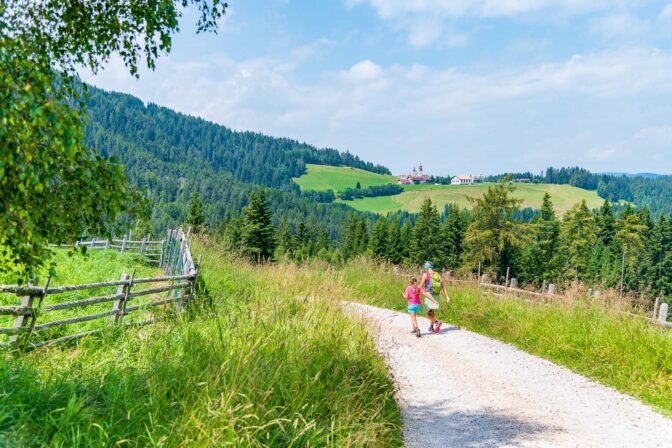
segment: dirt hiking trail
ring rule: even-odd
[[[596,383],[555,364],[519,350],[510,345],[446,324],[438,335],[428,333],[429,320],[418,318],[423,337],[419,339],[410,333],[410,319],[407,314],[349,302],[345,307],[370,321],[375,330],[377,347],[385,357],[398,388],[397,397],[402,411],[406,446],[410,448],[457,447],[474,448],[507,447],[637,447],[672,447],[672,420],[662,416],[640,402],[613,389]]]

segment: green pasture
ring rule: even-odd
[[[312,190],[319,191],[325,191],[330,189],[338,192],[348,188],[354,188],[359,181],[363,189],[375,185],[383,185],[391,183],[397,183],[397,179],[394,176],[378,174],[356,168],[309,164],[307,164],[307,173],[300,177],[292,179],[304,191]]]
[[[347,204],[358,210],[376,212],[382,214],[399,210],[406,210],[412,212],[418,212],[425,198],[429,197],[440,208],[447,204],[455,204],[466,209],[470,207],[467,196],[478,197],[482,196],[491,184],[484,183],[468,186],[444,185],[418,185],[406,186],[404,192],[398,195],[358,199],[351,201],[339,201]],[[578,202],[585,199],[589,208],[598,208],[604,201],[594,192],[567,185],[541,184],[517,184],[514,196],[523,200],[521,207],[539,209],[545,192],[550,194],[556,211],[560,216]]]

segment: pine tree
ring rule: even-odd
[[[618,244],[622,254],[622,259],[620,285],[620,291],[623,292],[625,285],[626,262],[632,265],[637,258],[638,253],[644,248],[644,240],[643,235],[647,228],[646,226],[641,224],[638,215],[634,213],[629,203],[617,221],[615,240]]]
[[[276,252],[276,258],[280,258],[285,256],[292,257],[294,250],[294,239],[287,219],[283,217],[280,221],[278,228],[278,238]]]
[[[545,280],[549,281],[557,275],[557,264],[560,239],[560,222],[557,220],[550,195],[546,193],[543,199],[539,219],[533,226],[535,233],[534,241],[532,242],[534,257],[532,261],[536,267],[538,281]]]
[[[609,247],[615,236],[616,218],[609,200],[605,199],[603,206],[600,208],[597,220],[598,230],[600,239],[605,246]]]
[[[315,250],[320,251],[324,249],[328,252],[331,246],[331,238],[327,229],[325,226],[320,226],[317,232],[317,237],[315,245]]]
[[[440,264],[444,259],[443,245],[441,241],[440,222],[439,213],[428,196],[423,202],[415,225],[411,247],[411,260],[415,263],[421,263],[428,260]]]
[[[393,219],[388,225],[387,246],[385,256],[388,261],[396,265],[402,263],[403,253],[403,249],[400,224],[398,219]]]
[[[191,196],[188,207],[188,213],[186,219],[186,224],[191,225],[195,233],[199,232],[204,224],[204,209],[199,192],[194,192]]]
[[[379,218],[374,225],[372,230],[370,244],[370,251],[372,256],[377,259],[385,259],[387,254],[388,232],[388,224],[385,218]]]
[[[446,218],[441,229],[441,239],[444,246],[443,250],[445,259],[443,264],[449,269],[456,269],[460,266],[462,255],[464,251],[464,236],[466,229],[466,223],[463,215],[458,206],[451,205],[446,208]]]
[[[592,254],[593,249],[598,239],[597,230],[597,226],[594,218],[587,206],[586,201],[584,200],[568,211],[565,215],[561,229],[561,237],[563,254],[570,268],[570,273],[574,278],[585,280]]]
[[[400,233],[401,259],[402,263],[406,261],[411,262],[411,246],[414,235],[413,227],[410,221],[406,221],[402,227]]]
[[[356,190],[361,190],[362,188],[361,184],[358,180],[355,187]]]
[[[369,232],[368,225],[365,218],[362,217],[358,224],[356,236],[356,255],[360,255],[366,253],[369,243]]]
[[[354,213],[349,213],[342,239],[342,255],[345,260],[348,260],[357,254],[358,244],[357,236],[359,227],[359,223],[357,217]]]
[[[276,246],[275,235],[275,230],[272,223],[272,215],[266,200],[266,195],[265,190],[260,189],[249,194],[249,205],[244,209],[244,220],[242,236],[243,250],[253,261],[260,262],[267,261],[272,258]]]
[[[494,270],[496,274],[500,274],[512,262],[511,258],[514,251],[521,243],[522,232],[521,225],[513,220],[512,216],[518,210],[522,200],[514,198],[512,194],[516,189],[510,182],[510,177],[506,177],[499,184],[489,187],[481,198],[467,197],[472,206],[472,213],[473,219],[468,228],[465,239],[469,249],[468,258],[471,265],[476,266],[481,261],[485,269]]]

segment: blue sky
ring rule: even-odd
[[[131,77],[118,59],[113,59],[95,76],[82,72],[83,79],[106,89],[120,91],[240,130],[251,130],[349,151],[401,173],[422,162],[433,174],[495,173],[506,171],[539,171],[548,166],[582,166],[595,171],[672,172],[672,1],[610,0],[228,0],[230,8],[216,35],[195,35],[193,11],[186,10],[172,52],[160,59],[154,72],[142,70],[139,81]]]

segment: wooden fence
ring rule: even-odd
[[[18,285],[0,286],[0,293],[16,294],[18,305],[0,306],[0,318],[15,319],[12,326],[3,326],[4,321],[0,320],[0,338],[5,334],[9,341],[0,341],[0,347],[28,349],[70,341],[101,332],[110,325],[145,325],[155,321],[155,317],[150,310],[156,307],[166,308],[169,304],[181,310],[193,297],[198,277],[199,263],[193,263],[187,234],[180,229],[168,233],[165,257],[162,244],[162,252],[159,263],[167,275],[144,278],[135,278],[135,270],[130,276],[125,273],[117,280],[86,284],[50,287],[51,277],[42,287],[31,285]],[[68,332],[66,328],[74,324],[80,324],[77,332]],[[88,291],[89,297],[77,298],[83,291]],[[100,248],[99,239],[91,247]],[[132,321],[130,315],[140,317]],[[78,313],[86,309],[89,313]],[[108,248],[117,249],[109,244]]]
[[[144,256],[148,263],[162,265],[164,250],[165,240],[152,240],[148,238],[144,238],[141,240],[133,240],[125,236],[121,239],[104,239],[94,238],[77,240],[75,243],[70,244],[52,245],[59,247],[85,247],[90,250],[113,249],[125,253]]]

